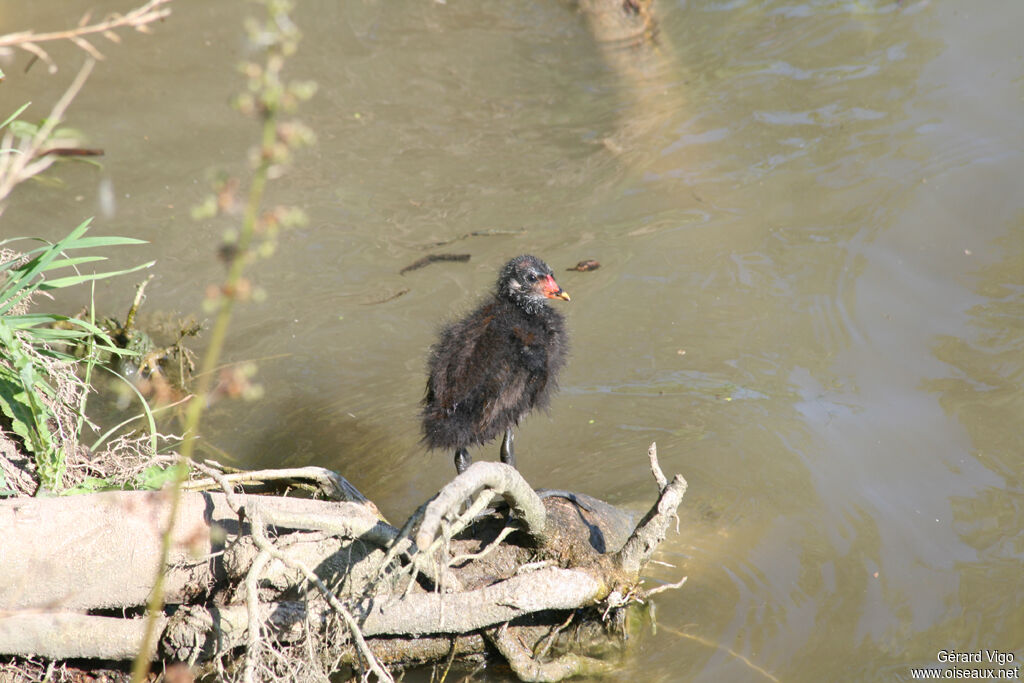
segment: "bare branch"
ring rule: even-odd
[[[658,500],[637,526],[618,554],[621,568],[630,576],[638,576],[641,569],[648,561],[656,548],[665,538],[669,524],[676,515],[676,511],[687,489],[687,482],[681,475],[677,475],[662,490]]]
[[[614,668],[611,664],[598,659],[571,654],[561,656],[550,662],[542,663],[533,657],[529,650],[517,640],[515,636],[508,632],[507,623],[498,628],[487,631],[486,635],[508,662],[512,670],[520,680],[530,682],[548,682],[559,681],[575,676],[598,675],[610,673]]]
[[[546,512],[542,501],[516,469],[503,463],[477,462],[445,486],[426,508],[422,524],[416,536],[416,545],[421,549],[429,548],[440,535],[442,522],[453,518],[463,503],[474,498],[482,492],[487,492],[490,496],[476,499],[477,506],[485,507],[493,496],[500,496],[508,503],[514,515],[522,519],[527,532],[540,542],[544,538]],[[450,528],[446,534],[449,538],[459,533],[472,519],[463,514]]]
[[[667,486],[668,481],[658,462],[656,442],[652,442],[648,450],[648,455],[651,469],[658,486],[659,493]]]
[[[682,579],[674,583],[667,584],[648,590],[643,593],[642,598],[645,599],[662,592],[681,588],[686,582],[689,577],[683,577]]]
[[[245,683],[255,683],[255,673],[258,662],[258,650],[264,622],[260,610],[258,587],[260,577],[272,556],[266,550],[262,550],[253,562],[245,581],[247,615],[248,613],[248,627],[246,645],[246,656],[244,672]]]
[[[102,61],[105,57],[89,41],[84,38],[78,37],[70,37],[71,42],[73,43],[94,59]]]
[[[457,593],[433,593],[413,594],[400,599],[389,597],[375,597],[364,604],[366,615],[361,623],[364,635],[440,633],[463,633],[498,624],[532,612],[573,609],[596,602],[607,592],[606,587],[595,577],[585,571],[551,567],[501,581],[479,589]]]
[[[31,53],[48,64],[51,73],[57,71],[57,66],[39,43],[61,40],[68,40],[90,55],[93,59],[102,60],[103,56],[84,36],[96,34],[103,35],[113,42],[120,42],[113,32],[114,29],[129,27],[141,32],[148,32],[148,24],[166,18],[172,10],[164,6],[172,0],[150,0],[145,4],[123,15],[113,14],[103,21],[93,24],[87,24],[92,15],[87,12],[74,29],[44,33],[36,33],[32,30],[0,35],[0,48],[9,47],[16,47]]]
[[[308,583],[313,584],[328,603],[343,619],[348,627],[359,650],[378,680],[393,683],[393,679],[367,645],[357,623],[348,610],[306,564],[282,553],[268,538],[262,505],[254,498],[245,508],[245,514],[250,520],[252,539],[260,552],[252,563],[245,582],[247,601],[248,623],[247,651],[244,675],[247,683],[255,680],[255,670],[258,660],[256,654],[259,644],[259,636],[264,624],[259,607],[258,583],[270,558],[276,559],[288,567],[299,571]],[[242,520],[242,505],[234,491],[228,476],[205,464],[193,463],[196,468],[206,473],[219,484],[229,504]],[[300,469],[320,470],[312,467]],[[339,479],[344,480],[340,475],[334,475]]]
[[[225,479],[232,484],[263,483],[274,481],[296,480],[312,482],[329,500],[356,502],[369,505],[369,500],[353,485],[340,475],[325,468],[309,466],[308,467],[281,469],[234,472],[224,474]],[[206,490],[220,486],[219,480],[198,480],[188,482],[182,486],[182,490]],[[215,461],[208,460],[207,464],[223,472],[225,468]],[[209,474],[209,470],[203,470]]]
[[[516,530],[514,526],[506,525],[494,540],[478,553],[458,555],[450,560],[449,565],[452,566],[468,561],[474,561],[482,558],[486,556],[494,550],[512,533]]]
[[[30,41],[27,41],[19,45],[21,48],[47,64],[49,73],[55,73],[58,69],[56,64],[45,50]]]
[[[4,647],[4,654],[59,659],[80,657],[116,660],[131,659],[137,652],[144,625],[141,620],[89,615],[68,611],[32,610],[12,610],[0,612],[0,640]],[[160,630],[164,628],[168,618],[158,615]],[[101,639],[96,638],[96,634],[104,634]]]
[[[258,562],[265,554],[302,573],[306,581],[314,585],[332,608],[342,617],[349,629],[360,653],[379,680],[393,683],[393,679],[367,645],[359,626],[349,611],[314,573],[302,562],[291,558],[280,551],[266,536],[266,529],[259,503],[254,501],[248,509],[252,527],[252,538],[261,551],[245,583],[248,590],[253,572],[257,571]],[[253,628],[263,626],[259,620],[258,601],[250,592],[250,610],[249,643],[253,642]],[[246,673],[251,660],[255,666],[255,658],[250,656],[246,662]],[[260,578],[257,572],[253,585]],[[261,564],[259,570],[260,574],[263,568]]]

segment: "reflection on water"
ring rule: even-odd
[[[1024,552],[1024,499],[1021,495],[1024,469],[1024,434],[1019,428],[1024,405],[1024,250],[1024,214],[1018,214],[1010,233],[994,242],[1000,253],[999,259],[974,273],[977,278],[974,288],[982,301],[968,310],[969,325],[959,335],[943,334],[933,339],[933,354],[953,369],[943,377],[925,382],[923,388],[937,394],[944,411],[968,431],[972,449],[949,467],[961,476],[966,468],[981,465],[989,476],[975,494],[951,497],[952,527],[960,540],[974,551],[954,564],[961,579],[957,593],[959,608],[948,624],[965,649],[984,648],[992,633],[1011,643],[1019,642],[1024,628],[1020,560]]]
[[[528,418],[516,438],[522,471],[538,486],[577,490],[638,509],[655,495],[644,452],[657,439],[663,467],[689,478],[681,535],[670,539],[650,580],[690,579],[682,591],[659,596],[658,635],[641,639],[619,680],[903,680],[914,666],[935,665],[939,649],[1000,648],[1024,659],[1024,520],[1021,418],[1024,413],[1024,197],[1017,44],[1024,6],[1005,0],[984,13],[933,2],[740,1],[659,3],[661,45],[645,55],[592,39],[580,17],[561,3],[350,3],[303,7],[297,20],[307,33],[293,73],[320,81],[321,92],[303,116],[318,131],[320,146],[274,189],[313,217],[258,274],[269,301],[241,311],[231,347],[234,359],[258,359],[267,397],[254,405],[218,404],[209,421],[208,440],[250,466],[316,464],[338,468],[393,518],[402,517],[451,476],[450,453],[424,453],[417,432],[425,353],[442,321],[470,309],[508,256],[532,251],[551,263],[574,300],[565,307],[574,351],[549,414]],[[160,265],[147,307],[193,313],[218,266],[211,249],[222,226],[194,225],[187,209],[205,193],[208,166],[238,163],[251,136],[227,107],[242,42],[237,6],[182,3],[156,35],[113,50],[77,104],[72,122],[107,151],[102,171],[69,166],[58,172],[65,188],[25,187],[5,215],[4,231],[59,235],[95,210],[100,176],[113,188],[118,212],[102,229],[147,238]],[[25,75],[8,66],[5,103],[44,97],[61,86],[36,68]],[[472,260],[398,273],[425,253],[470,253]],[[30,20],[25,4],[0,3],[13,24],[43,26]],[[562,272],[585,257],[602,261],[597,272]],[[436,247],[430,245],[483,230],[501,231]],[[497,458],[497,443],[472,456]]]

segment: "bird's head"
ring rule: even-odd
[[[545,299],[561,299],[569,302],[570,297],[555,281],[552,270],[542,260],[530,255],[521,255],[508,262],[502,269],[497,286],[497,293],[499,297],[512,301],[531,315],[539,312],[545,305]]]

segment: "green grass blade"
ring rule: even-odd
[[[61,342],[71,342],[93,336],[84,330],[72,329],[36,328],[31,331],[34,342],[38,343]]]
[[[129,386],[139,399],[146,417],[151,437],[151,444],[152,452],[156,453],[158,445],[157,438],[157,431],[153,412],[145,398],[138,389],[135,384],[125,377],[108,367],[103,366],[106,371],[122,379],[128,387]]]
[[[59,259],[52,262],[49,265],[45,270],[47,271],[54,270],[65,267],[74,267],[81,264],[107,260],[107,257],[103,256],[83,256],[73,258]]]
[[[23,314],[15,316],[5,316],[4,319],[11,328],[25,330],[34,335],[44,329],[38,326],[43,325],[50,325],[61,323],[74,326],[88,333],[99,337],[105,344],[113,346],[114,342],[109,336],[107,332],[89,321],[57,314]]]
[[[40,273],[67,248],[78,239],[87,231],[93,218],[89,218],[74,229],[65,238],[46,248],[28,262],[13,272],[20,272],[20,276],[5,289],[16,291],[27,288],[34,278]],[[1,315],[5,310],[0,310]]]
[[[96,349],[95,335],[91,335],[89,339],[84,363],[85,367],[84,383],[86,387],[92,387],[92,372],[98,361]],[[86,419],[86,409],[89,394],[89,390],[81,392],[81,399],[78,409],[78,416],[76,427],[76,434],[82,435],[83,425]],[[92,282],[90,288],[89,325],[95,329],[95,282]]]
[[[150,267],[155,264],[154,260],[131,268],[122,270],[72,276],[43,281],[39,287],[40,290],[45,291],[73,286],[84,283],[132,273]]]
[[[5,247],[10,244],[23,241],[38,242],[42,242],[43,245],[27,251],[19,249],[14,251],[16,251],[24,256],[29,256],[40,253],[53,245],[49,242],[37,237],[29,237],[24,236],[20,237],[16,237],[0,240],[0,247]],[[7,264],[5,264],[6,269]]]
[[[50,324],[63,321],[64,316],[45,314],[21,314],[13,316],[5,316],[4,318],[8,325],[15,329],[27,329],[37,325]]]
[[[93,236],[77,239],[71,244],[64,247],[65,250],[112,246],[129,245],[136,245],[147,244],[148,242],[144,240],[134,238],[115,236]]]
[[[24,112],[31,104],[31,102],[27,102],[18,109],[5,120],[0,124],[0,128],[6,127],[9,124]]]

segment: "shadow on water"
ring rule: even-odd
[[[376,502],[388,516],[406,515],[421,502],[414,499],[391,498],[381,484],[393,480],[396,468],[415,468],[417,464],[409,461],[409,450],[405,440],[378,420],[360,418],[335,403],[325,402],[325,397],[306,392],[292,392],[286,401],[278,401],[271,397],[247,410],[235,404],[211,419],[214,450],[210,457],[216,458],[220,447],[231,457],[230,465],[252,468],[296,467],[311,465],[328,467],[342,474],[362,492]],[[245,435],[235,433],[240,424]],[[449,465],[448,458],[444,458],[444,464]],[[432,464],[440,465],[440,459]]]

